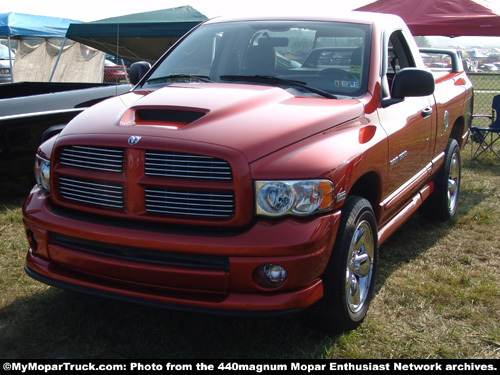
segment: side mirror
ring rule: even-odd
[[[134,85],[136,85],[145,75],[150,69],[151,67],[150,63],[143,61],[139,62],[137,62],[132,64],[129,70],[129,74],[130,82]]]
[[[435,83],[434,76],[428,71],[422,69],[412,68],[406,68],[397,73],[394,79],[392,86],[391,95],[392,99],[404,99],[405,97],[426,96],[433,94],[435,89]]]

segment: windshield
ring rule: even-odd
[[[366,91],[369,54],[370,27],[365,25],[329,22],[294,22],[290,21],[250,22],[246,21],[211,24],[204,25],[190,34],[168,54],[147,78],[142,87],[151,89],[175,82],[196,82],[203,81],[275,85],[294,90],[296,95],[313,96],[321,95],[328,97],[355,97],[363,95]]]

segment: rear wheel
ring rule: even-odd
[[[459,145],[455,139],[450,139],[447,148],[444,165],[435,180],[435,188],[431,197],[424,203],[423,212],[428,219],[439,221],[444,221],[454,216],[456,213],[460,189],[461,175],[461,162]]]
[[[320,314],[319,319],[321,325],[330,330],[337,332],[347,331],[356,328],[364,319],[371,301],[374,285],[377,251],[377,231],[376,222],[372,207],[366,199],[354,196],[348,198],[342,210],[341,222],[331,257],[323,278],[324,288],[324,296],[317,307]]]

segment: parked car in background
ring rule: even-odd
[[[0,84],[0,164],[2,171],[0,178],[0,193],[4,196],[16,194],[27,194],[33,185],[33,169],[34,155],[40,143],[58,132],[75,116],[89,107],[107,98],[129,91],[131,87],[127,84],[81,83],[51,82],[5,82]]]
[[[106,59],[104,63],[104,76],[103,83],[127,83],[128,77],[127,68],[126,66],[117,64],[107,59]]]
[[[9,82],[11,82],[11,66],[10,59],[14,60],[15,54],[12,50],[10,54],[9,55],[9,50],[7,46],[0,44],[0,83]]]
[[[500,69],[494,64],[488,63],[480,66],[481,71],[486,72],[498,71]]]

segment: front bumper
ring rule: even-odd
[[[140,228],[123,222],[106,222],[59,212],[38,188],[34,188],[23,207],[25,226],[30,248],[27,255],[26,272],[32,277],[47,284],[66,289],[152,305],[162,305],[170,308],[250,314],[257,313],[274,313],[306,308],[321,298],[323,294],[321,276],[328,262],[339,223],[340,211],[305,220],[258,221],[248,228],[237,232],[215,234],[168,230]],[[284,283],[274,288],[263,287],[255,277],[256,269],[262,264],[278,264],[286,269],[288,276]]]

